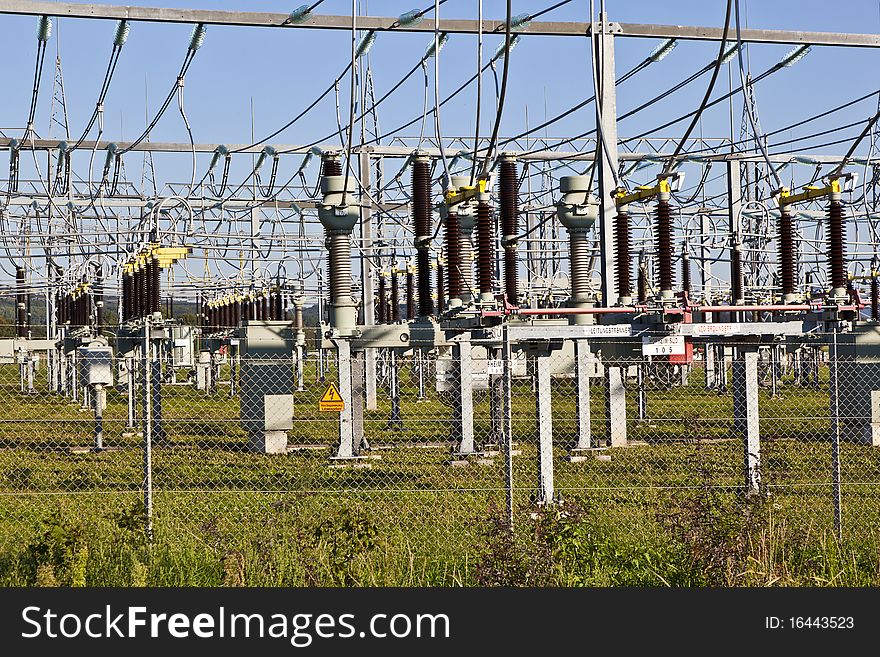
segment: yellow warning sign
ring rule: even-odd
[[[319,401],[319,410],[323,412],[341,412],[344,410],[345,404],[335,384],[331,382],[328,386],[323,395]]]

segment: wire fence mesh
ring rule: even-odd
[[[139,532],[150,528],[153,541],[178,544],[181,551],[213,550],[225,555],[258,548],[265,554],[296,544],[303,532],[334,532],[321,524],[344,513],[368,521],[369,532],[401,560],[468,565],[478,555],[492,510],[505,509],[517,523],[541,506],[565,499],[590,510],[590,523],[631,543],[662,536],[684,497],[710,490],[722,496],[765,495],[777,518],[793,531],[818,537],[837,535],[876,548],[880,534],[880,452],[876,449],[880,420],[880,361],[861,358],[820,338],[808,341],[767,344],[699,344],[682,356],[642,356],[638,346],[596,341],[578,352],[570,343],[555,351],[513,350],[507,357],[499,345],[472,346],[463,364],[460,350],[379,349],[353,353],[354,386],[339,380],[340,363],[334,350],[300,351],[280,358],[250,357],[227,348],[178,364],[170,351],[144,353],[142,347],[111,358],[112,380],[97,385],[84,356],[60,350],[0,365],[0,554],[9,554],[38,540],[49,518],[67,514],[96,527],[126,518]],[[338,458],[343,413],[320,410],[329,383],[337,385],[352,415],[353,458]],[[375,362],[376,380],[363,379],[367,357]]]

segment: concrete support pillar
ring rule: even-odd
[[[756,350],[745,350],[740,348],[733,364],[734,431],[742,437],[744,450],[744,478],[747,494],[755,494],[760,492],[760,468],[761,464],[758,387],[758,354]]]
[[[463,455],[475,453],[476,449],[474,435],[473,412],[473,392],[472,351],[469,339],[463,339],[454,346],[453,355],[455,362],[456,380],[455,384],[456,398],[454,421],[457,433],[456,438],[458,442],[458,453]]]
[[[551,503],[554,498],[553,430],[552,425],[552,397],[550,356],[541,356],[535,358],[537,381],[536,406],[538,442],[538,470],[539,480],[538,503]]]
[[[393,430],[399,430],[403,429],[403,422],[401,412],[400,386],[398,366],[397,351],[391,348],[388,352],[390,364],[389,370],[390,388],[391,412],[388,423],[387,428]]]
[[[606,436],[608,443],[611,447],[622,447],[627,445],[627,415],[625,389],[623,383],[625,372],[625,368],[618,365],[608,365],[605,372],[606,386],[605,408],[606,412]]]
[[[359,453],[362,448],[367,446],[365,442],[364,421],[365,379],[364,375],[365,367],[365,352],[359,352],[354,355],[351,362],[351,373],[352,391],[350,401],[352,420],[352,436],[354,453]]]
[[[577,340],[574,342],[575,348],[576,374],[576,394],[577,436],[575,449],[582,450],[592,448],[591,425],[590,388],[589,378],[591,353],[586,340]]]
[[[338,362],[339,392],[345,403],[343,411],[339,412],[338,427],[338,445],[335,458],[340,459],[352,458],[356,456],[354,439],[352,405],[352,371],[350,345],[348,341],[344,339],[334,340],[337,350]]]

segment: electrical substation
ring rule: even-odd
[[[846,514],[846,485],[853,477],[869,488],[880,469],[880,282],[876,90],[842,88],[790,109],[790,123],[763,132],[756,112],[763,78],[782,85],[794,67],[809,66],[811,50],[877,52],[880,35],[748,29],[729,2],[725,28],[624,23],[581,0],[554,4],[523,2],[525,13],[505,16],[504,3],[438,2],[395,16],[326,13],[314,3],[282,14],[2,0],[0,17],[33,22],[38,71],[25,127],[0,130],[0,166],[9,165],[0,189],[5,297],[15,335],[1,340],[3,454],[31,453],[65,471],[70,454],[89,456],[101,471],[94,490],[118,490],[142,498],[149,532],[162,495],[184,490],[172,513],[178,524],[219,490],[235,492],[237,515],[252,504],[245,491],[333,490],[392,499],[386,515],[409,527],[458,522],[496,493],[509,513],[593,493],[613,507],[619,489],[687,487],[695,442],[709,444],[727,490],[776,496],[828,489],[827,500],[797,512],[824,517],[838,535],[861,520]],[[337,79],[298,89],[287,126],[245,145],[193,132],[183,93],[197,94],[195,78],[212,65],[203,52],[215,29],[345,33],[352,43],[331,53],[343,71]],[[113,103],[114,70],[143,22],[192,31],[175,44],[184,59],[166,97],[149,104],[147,128],[134,140],[120,140],[103,114]],[[582,47],[570,80],[581,103],[518,135],[500,132],[507,84],[531,73],[516,43],[549,38]],[[105,31],[110,59],[92,116],[82,132],[58,129],[65,102],[60,54],[50,92],[39,71],[52,68],[53,24],[95,22]],[[401,35],[421,41],[410,72],[398,85],[374,85],[373,62]],[[335,95],[338,130],[309,144],[284,144],[284,130],[332,109]],[[711,44],[710,60],[682,83],[667,66],[683,43]],[[738,133],[704,136],[697,122],[716,105],[743,120]],[[618,110],[618,92],[651,75],[666,76],[666,90],[639,95],[636,109]],[[816,136],[840,130],[837,112],[855,105],[866,114],[834,145],[813,146]],[[469,98],[470,136],[448,130],[447,100]],[[416,119],[389,132],[379,121],[387,100],[409,107]],[[151,134],[172,115],[186,124],[190,140],[157,142]],[[444,59],[454,47],[478,53],[476,65],[445,68]],[[774,52],[775,63],[758,75],[747,69],[746,52]],[[547,138],[546,128],[574,113],[584,130]],[[51,100],[54,131],[43,137],[35,126],[35,110]],[[815,475],[789,466],[806,454],[828,454]],[[635,113],[647,125],[664,122],[670,111],[677,118],[642,134],[623,133]],[[159,155],[183,173],[184,183],[160,178]],[[225,488],[224,476],[251,467],[254,480]],[[690,84],[703,102],[676,105],[675,92]],[[440,498],[464,491],[471,497],[448,512]],[[458,4],[480,4],[478,18],[455,18]],[[581,6],[579,22],[556,20],[563,7]],[[621,53],[639,52],[637,66],[622,71]],[[14,497],[21,486],[8,476],[0,486]],[[399,500],[421,494],[414,512]]]

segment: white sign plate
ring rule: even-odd
[[[684,336],[678,335],[670,335],[659,337],[643,336],[642,354],[646,356],[654,356],[685,355],[685,341]]]
[[[504,373],[504,367],[502,359],[487,359],[487,374],[492,375],[500,375]]]

